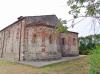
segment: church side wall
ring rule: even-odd
[[[74,33],[69,33],[71,32],[64,34],[63,32],[61,35],[61,44],[62,50],[61,48],[62,52],[62,56],[70,56],[74,55],[72,56],[79,55],[78,42],[78,34]]]
[[[21,28],[21,24],[22,24],[24,23],[20,21],[8,27],[0,32],[0,57],[6,59],[10,60],[17,61],[19,60],[19,49],[22,49],[23,48],[22,44],[23,46],[23,41],[22,43],[23,40],[21,36],[21,34],[24,32],[20,32],[23,30],[20,30],[24,27]],[[22,58],[22,54],[20,54],[20,59]],[[22,51],[23,50],[20,51],[21,53]]]

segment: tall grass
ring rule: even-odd
[[[93,50],[91,55],[90,56],[90,74],[100,74],[100,45],[97,45],[95,49]]]

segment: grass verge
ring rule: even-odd
[[[9,62],[5,61],[0,61],[0,74],[89,74],[89,61],[88,63],[89,58],[90,57],[87,56],[83,57],[79,59],[68,61],[63,62],[54,64],[39,68],[34,67],[26,65],[25,65],[14,63]]]
[[[90,56],[90,74],[100,74],[100,45],[97,45],[95,49],[93,50],[91,55]]]

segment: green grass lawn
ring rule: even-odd
[[[91,73],[89,74],[100,74],[100,45],[95,46],[97,47],[91,52],[94,53],[90,55],[90,69]]]
[[[50,65],[44,67],[38,68],[32,66],[19,64],[15,63],[11,63],[6,61],[0,61],[0,74],[89,74],[88,70],[89,72],[89,60],[88,62],[89,58],[87,56],[85,57],[83,57],[79,59],[70,61],[64,62],[59,63]]]

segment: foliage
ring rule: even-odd
[[[100,74],[100,45],[95,46],[97,47],[91,52],[94,54],[91,54],[90,59],[90,74]]]
[[[77,18],[81,12],[84,7],[85,10],[85,15],[83,16],[87,17],[85,16],[90,16],[98,18],[100,18],[100,17],[97,16],[100,16],[100,1],[98,0],[68,0],[67,4],[68,4],[69,7],[70,5],[71,10],[68,12],[74,16],[74,18]]]
[[[95,45],[100,44],[100,34],[95,34],[97,35],[91,35],[84,37],[80,37],[79,40],[80,48],[79,46],[80,52],[80,54],[89,54],[91,51],[92,50],[95,48]]]
[[[62,19],[60,19],[57,24],[56,29],[56,31],[60,33],[65,33],[69,31],[67,29],[69,28],[65,26],[64,27],[62,21],[60,20]]]
[[[79,45],[80,53],[81,54],[89,54],[95,47],[95,45],[100,44],[100,34],[95,34],[97,35],[90,35],[85,37],[81,37],[80,36],[79,41],[80,47]]]
[[[88,37],[80,37],[79,40],[80,45],[79,48],[80,54],[89,54],[91,50],[95,47],[95,43],[93,41],[91,36],[86,36]]]
[[[96,44],[100,44],[100,34],[96,34],[94,37],[95,41]]]

